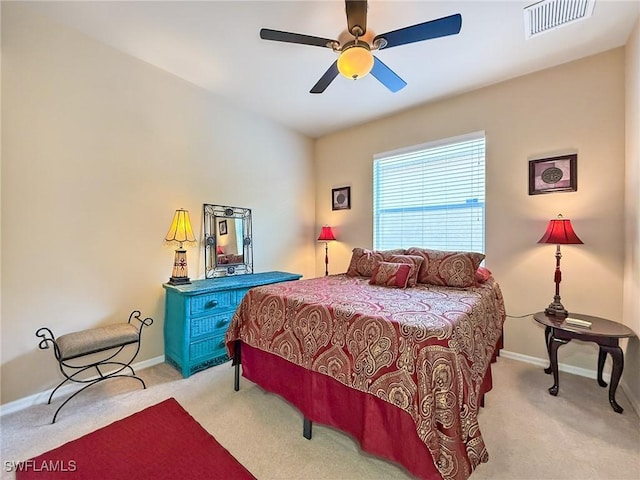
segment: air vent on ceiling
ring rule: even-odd
[[[545,33],[562,26],[590,17],[593,12],[595,0],[544,0],[524,8],[525,35],[527,39],[540,34]]]

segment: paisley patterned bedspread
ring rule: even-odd
[[[478,464],[487,461],[488,456],[479,428],[477,417],[482,383],[501,335],[505,312],[501,290],[493,278],[476,287],[461,289],[420,284],[413,288],[402,289],[371,285],[367,277],[333,276],[267,285],[250,290],[235,313],[226,336],[228,351],[233,355],[233,341],[239,339],[255,348],[274,354],[302,367],[332,377],[346,386],[375,396],[407,412],[413,418],[417,434],[431,452],[436,467],[443,478],[467,478]]]

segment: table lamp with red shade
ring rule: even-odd
[[[545,314],[556,317],[565,318],[568,316],[568,312],[561,303],[560,291],[559,286],[561,281],[560,258],[561,260],[560,244],[584,244],[574,231],[570,220],[559,214],[557,218],[550,220],[545,233],[538,243],[556,244],[556,265],[554,277],[555,287],[555,293],[553,301],[545,310]]]

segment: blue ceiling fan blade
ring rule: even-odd
[[[460,14],[453,15],[403,28],[382,34],[376,36],[373,41],[374,45],[378,39],[382,39],[386,41],[386,45],[380,47],[380,49],[393,47],[440,37],[456,34],[460,32],[462,24],[462,18]]]
[[[331,45],[337,42],[335,40],[301,34],[263,28],[260,31],[260,38],[266,40],[300,44],[331,48]]]
[[[405,87],[408,84],[394,72],[380,60],[374,56],[374,64],[371,73],[372,75],[393,93],[398,91]]]
[[[333,63],[318,81],[310,91],[310,93],[316,94],[324,92],[329,85],[336,77],[339,73],[337,66],[337,60],[333,62]]]

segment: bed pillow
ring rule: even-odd
[[[408,283],[409,277],[414,268],[411,264],[405,263],[378,262],[374,268],[369,284],[391,287],[406,288]]]
[[[407,250],[408,255],[418,255],[422,256],[424,260],[418,272],[418,282],[421,283],[434,285],[464,288],[472,286],[476,284],[476,273],[480,264],[485,257],[485,254],[474,252],[462,252],[433,250],[413,247]]]
[[[409,275],[407,287],[415,287],[418,282],[418,273],[421,266],[424,260],[423,256],[417,255],[404,255],[394,254],[392,255],[384,255],[384,261],[386,262],[408,264],[411,266],[411,271]]]
[[[492,272],[486,268],[484,267],[479,267],[477,271],[476,272],[476,282],[479,284],[484,283],[492,276]]]
[[[374,251],[361,248],[354,248],[352,251],[352,257],[346,274],[349,276],[360,276],[371,277],[374,269],[377,262],[384,261],[381,254],[376,255]]]
[[[360,276],[371,277],[374,269],[377,263],[383,261],[389,261],[386,259],[393,255],[405,253],[404,249],[381,251],[374,251],[357,247],[352,250],[352,256],[346,275],[349,276]]]

